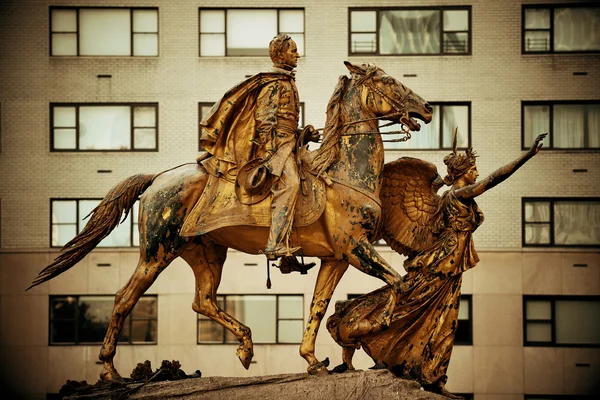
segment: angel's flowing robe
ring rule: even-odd
[[[483,221],[483,215],[474,200],[459,201],[452,189],[442,195],[441,204],[445,228],[432,246],[405,261],[404,267],[407,271],[404,281],[405,291],[398,295],[390,327],[386,330],[360,337],[354,337],[362,319],[366,318],[372,323],[376,323],[390,295],[390,287],[383,288],[336,306],[336,313],[329,318],[327,326],[334,339],[342,346],[362,346],[365,352],[371,356],[376,363],[384,365],[398,376],[419,381],[422,385],[440,382],[445,384],[447,378],[446,373],[451,355],[458,321],[462,273],[474,266],[479,260],[473,245],[472,234]]]

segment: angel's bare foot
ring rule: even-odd
[[[440,382],[438,382],[433,384],[427,385],[423,385],[423,389],[430,392],[442,395],[450,399],[463,400],[464,400],[464,397],[453,394],[446,389],[444,384]]]

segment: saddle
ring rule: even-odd
[[[193,236],[202,235],[221,228],[239,225],[269,227],[271,223],[271,205],[270,180],[265,180],[269,185],[267,191],[261,190],[257,194],[256,180],[264,179],[262,172],[256,170],[256,163],[254,160],[247,163],[252,166],[246,169],[240,168],[239,174],[244,174],[242,181],[250,181],[249,194],[240,188],[240,179],[230,179],[233,177],[220,177],[210,174],[205,188],[198,201],[184,221],[180,232],[180,236]],[[312,224],[321,216],[325,207],[325,194],[326,190],[324,181],[313,174],[301,164],[299,168],[302,188],[297,200],[293,228],[304,227]],[[245,193],[238,197],[238,193]]]

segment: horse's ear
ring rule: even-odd
[[[353,64],[348,61],[344,61],[345,66],[347,67],[350,72],[356,74],[363,75],[365,74],[365,70],[358,66]]]

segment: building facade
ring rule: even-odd
[[[479,155],[478,168],[483,177],[524,153],[538,133],[549,132],[543,151],[506,182],[477,200],[487,219],[473,237],[482,261],[463,276],[460,335],[453,352],[447,389],[473,395],[476,400],[505,400],[573,398],[600,392],[600,41],[600,9],[594,2],[537,0],[375,1],[356,0],[228,1],[4,0],[0,6],[0,369],[3,392],[38,400],[58,391],[67,379],[95,382],[101,370],[97,357],[115,292],[127,282],[138,260],[136,213],[77,266],[52,281],[25,292],[33,278],[85,224],[81,220],[115,183],[140,172],[157,173],[198,157],[198,121],[224,92],[249,75],[269,70],[268,41],[279,32],[289,33],[297,42],[302,57],[296,70],[304,123],[324,127],[326,105],[339,76],[348,73],[342,61],[375,63],[434,105],[434,121],[405,144],[389,144],[385,154],[387,162],[406,155],[431,161],[444,173],[443,157],[449,152],[451,130],[458,124],[460,147],[473,146]],[[221,306],[239,317],[254,330],[255,360],[247,372],[235,357],[236,342],[218,326],[199,317],[191,308],[195,289],[191,271],[180,258],[165,270],[130,316],[117,351],[116,366],[123,375],[148,358],[156,368],[163,359],[177,359],[188,374],[199,368],[205,376],[244,376],[306,371],[306,364],[297,352],[318,272],[284,275],[272,269],[273,289],[266,290],[265,258],[230,251],[219,290]],[[336,290],[332,302],[381,287],[382,283],[350,268]],[[317,342],[317,355],[339,365],[342,353],[323,326]],[[385,259],[401,272],[404,258],[383,244],[379,249]],[[357,352],[355,366],[366,369],[373,364],[363,352]]]

